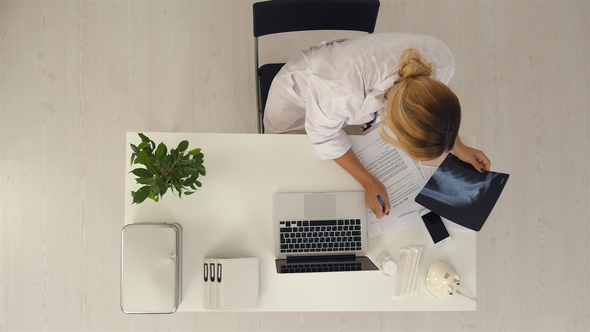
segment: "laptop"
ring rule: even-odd
[[[279,193],[275,194],[273,206],[273,217],[275,240],[276,268],[278,273],[303,273],[357,271],[378,270],[374,263],[365,255],[367,246],[365,192],[329,192],[327,193]]]

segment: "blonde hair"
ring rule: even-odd
[[[432,78],[433,70],[432,64],[425,62],[418,50],[409,48],[402,53],[398,68],[398,75],[403,79],[392,87],[383,116],[383,120],[380,126],[380,135],[384,140],[408,153],[413,158],[419,160],[427,160],[434,159],[453,148],[458,133],[461,117],[460,105],[457,96],[444,84]],[[390,128],[397,138],[397,140],[386,133],[384,125]]]

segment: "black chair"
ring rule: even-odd
[[[272,81],[285,63],[269,63],[259,67],[258,48],[258,37],[266,35],[287,32],[315,30],[339,30],[360,31],[370,33],[374,32],[380,4],[379,0],[272,0],[253,4],[253,29],[255,48],[255,58],[258,120],[258,130],[260,134],[264,132],[263,122],[264,110]]]

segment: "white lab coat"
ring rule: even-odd
[[[351,143],[343,129],[347,125],[358,125],[367,123],[374,119],[375,112],[379,112],[385,105],[384,94],[398,80],[397,69],[400,56],[404,50],[411,47],[419,50],[426,61],[434,64],[434,78],[447,85],[454,74],[455,66],[454,59],[448,47],[439,40],[430,36],[401,33],[377,33],[344,40],[325,42],[308,50],[303,51],[285,64],[272,83],[265,109],[264,125],[266,133],[282,133],[305,130],[320,159],[334,159],[340,157],[351,147]]]

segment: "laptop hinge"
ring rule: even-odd
[[[313,262],[330,262],[335,261],[339,262],[350,261],[355,261],[357,257],[353,254],[346,255],[329,255],[307,256],[297,256],[287,257],[287,263]]]

